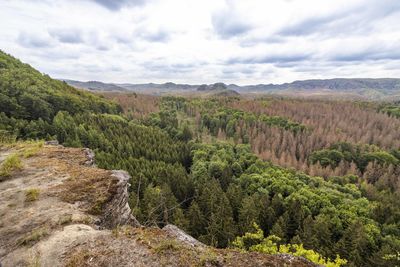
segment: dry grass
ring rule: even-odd
[[[167,252],[170,252],[177,251],[183,248],[183,247],[180,243],[175,240],[171,239],[166,239],[164,240],[163,240],[158,244],[154,248],[155,253],[159,254],[163,254]]]
[[[71,255],[69,259],[67,259],[67,261],[65,265],[67,267],[77,267],[88,266],[88,261],[90,260],[91,256],[91,255],[88,250],[82,250],[78,252]]]
[[[25,158],[29,158],[36,155],[42,147],[43,147],[44,143],[43,141],[36,141],[34,142],[28,142],[26,145],[26,146],[22,152],[22,156]]]
[[[60,225],[64,225],[68,224],[72,222],[72,216],[71,214],[68,214],[61,216],[58,221],[59,226]]]
[[[14,171],[22,170],[23,166],[21,158],[29,158],[37,154],[43,146],[44,142],[42,141],[26,141],[24,142],[20,142],[2,143],[4,148],[14,150],[15,152],[7,157],[1,165],[0,168],[0,181],[4,180],[12,175]]]
[[[66,202],[70,203],[81,202],[84,208],[91,214],[96,215],[100,215],[104,205],[114,195],[118,179],[111,176],[111,172],[106,170],[91,167],[85,165],[87,158],[85,154],[80,148],[71,148],[47,147],[44,151],[38,154],[38,159],[35,166],[40,168],[43,167],[52,166],[55,172],[60,173],[69,177],[64,183],[54,188],[56,195]]]
[[[40,254],[36,253],[32,253],[29,258],[28,261],[27,267],[41,267],[40,258]]]
[[[75,173],[73,177],[64,182],[61,186],[64,189],[59,194],[62,200],[70,203],[83,202],[89,205],[87,209],[90,214],[99,215],[101,214],[103,206],[112,196],[113,189],[118,181],[115,179],[111,179],[110,173],[101,170],[88,168],[88,170]]]
[[[17,242],[19,246],[20,245],[24,245],[24,246],[28,245],[32,245],[36,243],[49,234],[49,230],[47,227],[43,226],[35,229],[28,233]]]
[[[32,188],[25,191],[25,201],[27,202],[31,202],[35,201],[39,198],[40,192],[40,190],[36,188]]]
[[[17,170],[21,170],[23,166],[20,158],[18,154],[16,153],[9,155],[4,161],[0,167],[0,181],[3,180],[2,177],[5,178],[11,176],[12,172],[16,171]]]
[[[295,267],[304,267],[315,266],[300,259],[296,259],[286,260],[278,255],[269,255],[261,253],[251,252],[241,252],[236,250],[226,249],[219,249],[208,247],[194,247],[185,244],[171,236],[162,230],[157,228],[135,228],[127,226],[123,226],[114,229],[112,234],[92,242],[82,244],[70,250],[67,255],[67,266],[73,267],[78,266],[132,266],[127,264],[137,263],[137,266],[189,266],[194,267],[209,266],[224,266],[237,267],[241,266],[270,267],[280,266]]]

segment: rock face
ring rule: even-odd
[[[128,193],[128,182],[130,178],[129,174],[125,171],[121,170],[113,170],[111,175],[117,179],[116,190],[113,194],[112,200],[108,202],[103,209],[103,215],[100,222],[100,225],[106,228],[111,229],[117,226],[126,225],[136,226],[140,226],[140,224],[132,214],[131,210],[128,203],[129,196]]]

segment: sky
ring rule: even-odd
[[[400,0],[191,0],[0,0],[0,49],[14,56],[53,77],[86,81],[91,80],[120,83],[170,82],[196,84],[220,82],[243,85],[291,82],[295,80],[343,77],[348,78],[358,77],[363,78],[400,77]]]

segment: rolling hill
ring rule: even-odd
[[[126,91],[126,89],[117,85],[109,83],[105,83],[97,81],[90,81],[84,82],[72,80],[61,80],[72,86],[77,88],[86,89],[94,91]]]

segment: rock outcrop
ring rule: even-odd
[[[172,237],[190,246],[195,247],[206,247],[206,245],[202,243],[186,233],[182,230],[176,226],[171,224],[169,224],[162,228],[164,231],[166,233]]]
[[[126,171],[120,170],[113,170],[112,173],[112,177],[114,177],[118,180],[115,188],[115,192],[113,192],[113,196],[110,201],[106,203],[103,209],[103,215],[100,222],[100,225],[106,228],[111,229],[115,227],[123,225],[140,226],[140,224],[133,215],[128,203],[129,196],[128,193],[128,188],[130,176]]]
[[[22,144],[0,147],[0,165],[6,155],[16,154],[20,156],[23,166],[21,170],[17,170],[0,183],[0,266],[42,266],[46,267],[73,266],[197,266],[316,266],[304,259],[287,255],[269,255],[257,253],[245,253],[233,250],[208,247],[187,234],[174,225],[167,225],[163,229],[142,227],[132,215],[128,202],[129,175],[124,171],[110,171],[97,168],[94,163],[94,154],[90,149],[66,148],[56,144],[43,146],[34,154],[24,157],[24,151],[29,144]]]

